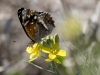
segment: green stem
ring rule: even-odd
[[[59,71],[57,67],[57,66],[53,60],[52,63],[53,69],[56,73],[56,75],[60,75]]]
[[[85,63],[82,68],[76,75],[79,75],[86,65],[88,59],[88,55],[87,54]]]
[[[50,73],[55,74],[53,71],[45,69],[39,66],[28,61],[24,60],[26,62],[38,68],[39,69],[46,71]]]

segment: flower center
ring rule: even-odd
[[[53,54],[57,54],[57,51],[55,50],[51,50],[52,55]]]

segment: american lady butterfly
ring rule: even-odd
[[[42,38],[50,34],[54,27],[55,27],[54,22],[52,19],[52,16],[51,18],[50,14],[43,12],[39,12],[28,9],[26,9],[22,8],[18,10],[18,16],[21,24],[24,30],[27,35],[32,41],[33,42],[39,42],[41,39]]]

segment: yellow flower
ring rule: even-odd
[[[50,62],[54,60],[55,61],[60,64],[61,62],[56,58],[59,56],[64,56],[62,57],[66,56],[66,51],[64,50],[58,50],[59,44],[53,44],[52,47],[52,49],[45,47],[42,48],[42,50],[44,53],[48,53],[49,54],[49,58],[44,61]]]
[[[32,46],[28,46],[26,50],[30,55],[30,60],[28,61],[33,61],[34,60],[40,56],[40,47],[38,43],[36,43]]]

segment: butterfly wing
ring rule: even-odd
[[[36,23],[37,20],[34,19],[34,14],[33,16],[34,13],[29,9],[25,10],[27,9],[22,8],[18,10],[18,16],[21,24],[25,32],[30,39],[34,42],[35,42],[36,37],[36,33],[38,35],[39,34],[38,32],[39,28],[38,30],[38,25]],[[35,13],[36,13],[36,12],[35,11]]]
[[[41,39],[42,38],[50,34],[54,27],[55,27],[54,22],[52,19],[52,18],[48,13],[33,11],[35,12],[31,11],[33,10],[27,9],[22,8],[18,10],[18,16],[21,24],[25,32],[30,39],[34,42],[39,42]]]
[[[47,13],[39,12],[38,22],[36,23],[38,23],[39,31],[39,35],[40,39],[50,34],[55,26],[54,23],[54,21],[53,21],[51,16]]]

